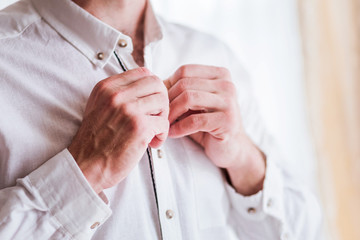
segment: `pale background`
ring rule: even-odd
[[[153,6],[160,15],[171,21],[181,23],[212,34],[224,41],[231,47],[245,66],[253,80],[254,89],[264,121],[271,133],[276,139],[284,157],[283,166],[289,170],[298,181],[309,186],[314,193],[318,195],[317,164],[314,152],[312,140],[310,136],[305,90],[303,59],[299,23],[297,0],[170,0],[153,0]],[[13,0],[0,0],[0,9],[15,1]]]

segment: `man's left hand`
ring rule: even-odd
[[[186,65],[179,68],[164,84],[168,87],[170,106],[169,121],[171,125],[169,132],[169,137],[177,138],[185,136],[188,136],[203,147],[206,154],[217,167],[226,169],[232,185],[240,194],[247,195],[251,195],[256,193],[262,189],[265,175],[265,158],[261,151],[255,146],[246,134],[242,124],[239,106],[238,106],[235,87],[231,80],[230,72],[226,68],[200,65]]]

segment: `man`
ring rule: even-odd
[[[275,164],[277,155],[259,120],[246,75],[226,47],[211,37],[184,27],[168,23],[155,16],[149,3],[145,0],[23,0],[2,11],[0,15],[0,82],[0,108],[2,115],[0,119],[0,239],[316,239],[319,222],[319,211],[316,202],[310,194],[293,183]]]

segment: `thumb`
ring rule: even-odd
[[[163,134],[159,134],[154,137],[149,144],[150,147],[155,148],[159,148],[165,141],[167,137],[167,133],[161,133]]]

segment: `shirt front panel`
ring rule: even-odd
[[[9,46],[2,56],[1,66],[8,70],[1,79],[9,79],[1,83],[5,90],[1,97],[1,111],[6,112],[7,116],[2,118],[0,129],[4,143],[8,148],[8,156],[2,157],[2,165],[6,165],[6,171],[1,174],[2,188],[14,185],[17,178],[25,176],[57,153],[68,146],[81,122],[86,103],[92,89],[98,81],[122,71],[117,65],[114,56],[110,59],[108,64],[102,68],[95,66],[79,51],[70,43],[62,38],[53,28],[43,21],[38,21],[27,28],[18,39],[3,39],[3,43]],[[184,237],[190,238],[199,235],[197,226],[202,227],[199,215],[208,212],[195,210],[204,206],[200,182],[194,180],[199,168],[190,164],[193,160],[199,161],[202,157],[202,163],[214,173],[207,172],[208,179],[214,179],[220,191],[212,191],[214,197],[226,198],[221,175],[218,170],[213,166],[199,148],[196,155],[187,151],[188,147],[198,148],[193,142],[180,139],[166,142],[163,150],[166,157],[157,160],[169,163],[160,170],[155,169],[155,173],[159,182],[157,191],[168,204],[180,209],[175,216],[179,221]],[[120,238],[134,239],[138,238],[151,239],[155,236],[159,236],[157,215],[147,157],[144,156],[139,165],[124,181],[114,188],[104,191],[109,199],[113,214],[106,224],[100,227],[93,239],[103,239],[104,235],[111,239],[116,236]],[[159,52],[158,56],[156,50],[148,60],[156,63],[156,67],[151,70],[156,74],[163,76],[176,69],[180,63],[172,65],[160,53],[167,50],[169,43],[163,42],[156,47]],[[118,49],[120,56],[128,66],[135,67],[134,62],[124,60],[131,58],[131,53]],[[226,211],[219,216],[211,219],[221,219],[221,224],[209,225],[215,227],[226,226]],[[169,234],[174,237],[179,235],[178,224]],[[171,47],[170,51],[175,51],[178,58],[184,49]],[[160,214],[165,215],[164,221],[175,221],[166,219],[166,206]],[[171,204],[167,195],[171,192],[173,202]],[[164,171],[168,172],[165,177],[161,177]],[[132,223],[121,226],[123,222]],[[209,205],[210,209],[216,207]],[[160,164],[154,163],[156,167]]]

